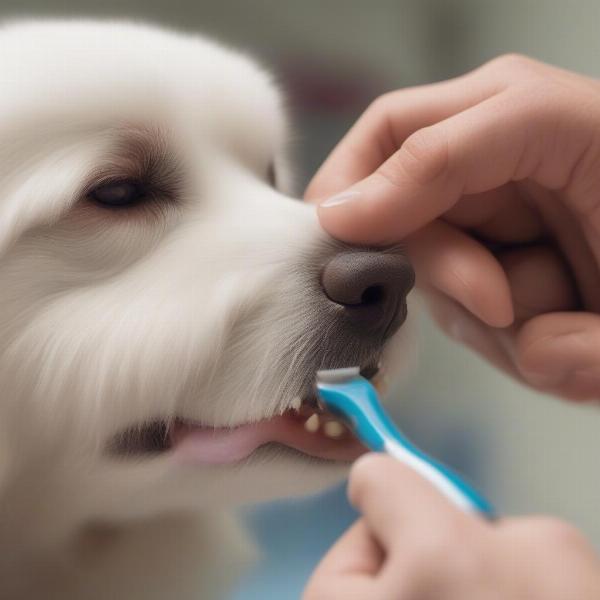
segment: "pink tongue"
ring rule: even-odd
[[[172,427],[170,434],[173,451],[177,460],[184,463],[203,464],[223,464],[236,462],[246,458],[255,450],[261,446],[271,442],[280,443],[316,457],[326,459],[348,461],[353,460],[366,450],[352,435],[341,439],[333,440],[322,435],[307,432],[299,419],[284,415],[253,424],[245,425],[230,429],[222,428],[217,429],[178,423]]]
[[[269,442],[282,440],[278,439],[282,429],[286,428],[287,420],[281,417],[231,429],[219,429],[196,427],[184,424],[176,424],[171,431],[171,442],[179,458],[184,462],[189,462],[211,464],[221,464],[239,461],[247,457],[257,448]]]

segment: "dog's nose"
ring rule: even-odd
[[[336,255],[324,268],[322,274],[322,287],[328,299],[342,307],[344,315],[359,333],[365,335],[382,335],[387,338],[397,331],[406,318],[406,296],[414,285],[415,277],[414,270],[406,257],[398,254],[372,251],[350,251]]]

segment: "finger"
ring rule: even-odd
[[[562,252],[570,267],[573,277],[577,284],[578,292],[584,308],[589,312],[600,313],[600,273],[599,269],[600,261],[600,229],[593,231],[589,229],[589,219],[580,219],[570,207],[559,197],[551,191],[542,188],[532,182],[527,182],[528,194],[535,198],[535,203],[544,221],[546,229],[551,233],[553,239]]]
[[[476,231],[480,236],[488,240],[506,243],[528,242],[538,239],[544,235],[544,223],[538,212],[530,203],[527,198],[514,182],[510,182],[504,185],[482,193],[463,196],[457,203],[444,214],[444,220],[461,227]]]
[[[525,380],[537,387],[574,400],[600,400],[600,315],[588,313],[552,313],[536,317],[524,325],[517,338],[517,364]]]
[[[496,79],[478,77],[477,71],[457,78],[428,85],[404,89],[384,95],[374,102],[363,114],[332,152],[311,181],[305,193],[306,199],[315,201],[339,192],[373,172],[398,149],[407,137],[415,131],[474,105],[498,91],[500,84]]]
[[[384,555],[381,548],[373,538],[364,520],[358,520],[333,546],[318,566],[330,575],[335,574],[345,574],[362,575],[368,577],[372,577],[378,574],[384,559]]]
[[[589,142],[590,133],[575,120],[562,128],[555,126],[557,121],[562,125],[569,120],[569,111],[559,102],[537,105],[528,94],[524,99],[522,92],[507,90],[485,100],[477,105],[436,124],[417,131],[407,139],[400,149],[371,175],[349,188],[346,192],[319,205],[318,212],[322,226],[333,236],[349,242],[379,244],[394,243],[446,212],[465,194],[478,194],[501,186],[511,181],[530,178],[553,190],[568,185],[572,170]],[[564,129],[569,131],[570,140],[558,139],[559,132],[564,136]],[[568,149],[568,153],[552,151],[556,147]]]
[[[416,271],[422,275],[422,283],[429,288],[434,288],[458,302],[487,324],[498,327],[508,326],[514,318],[510,290],[506,276],[501,266],[491,253],[471,237],[459,230],[441,221],[435,221],[407,240],[410,255],[415,265]]]
[[[512,359],[514,346],[512,329],[508,330],[499,330],[487,326],[451,299],[437,292],[427,292],[425,296],[431,315],[440,327],[448,336],[466,346],[497,367],[516,379],[521,380],[522,378]]]
[[[399,546],[406,546],[408,538],[414,537],[415,533],[421,540],[431,535],[441,536],[468,518],[458,511],[449,501],[418,473],[396,460],[383,455],[370,454],[360,458],[352,468],[349,481],[349,497],[351,502],[362,514],[373,534],[380,543],[387,554]]]
[[[558,252],[546,244],[501,252],[498,259],[504,270],[509,283],[516,320],[522,321],[545,313],[578,309],[579,300],[573,277],[566,262]]]
[[[500,578],[514,583],[514,590],[536,590],[539,594],[538,598],[572,598],[573,582],[586,581],[586,573],[598,573],[599,566],[598,555],[590,542],[572,525],[554,517],[540,516],[532,516],[524,518],[513,518],[500,521],[494,531],[494,542],[487,547],[492,551],[499,553],[493,558],[500,571]],[[552,569],[559,576],[554,578],[540,577],[540,573],[553,573]],[[591,591],[590,598],[598,597],[598,591]],[[560,565],[556,561],[558,548],[560,548]],[[523,557],[527,557],[527,568],[523,569]],[[568,573],[567,579],[560,576]],[[592,585],[596,586],[596,577]],[[505,597],[515,597],[511,594]],[[513,552],[518,548],[519,552]]]
[[[383,560],[383,553],[380,547],[373,539],[368,528],[363,520],[359,520],[340,538],[321,561],[311,577],[303,596],[303,600],[336,599],[351,599],[362,600],[366,598],[376,598],[375,594],[377,586],[375,578],[380,571]]]

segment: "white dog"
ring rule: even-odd
[[[247,546],[227,512],[240,504],[320,490],[344,475],[347,462],[361,450],[330,416],[313,417],[312,388],[316,369],[360,364],[372,376],[382,356],[385,342],[404,320],[413,272],[400,252],[351,249],[329,239],[319,229],[311,207],[284,195],[286,126],[280,99],[268,75],[245,57],[199,38],[132,24],[64,21],[8,24],[0,34],[0,598],[22,599],[206,600],[223,597]]]

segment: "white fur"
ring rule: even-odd
[[[107,443],[116,433],[158,418],[184,417],[218,425],[232,425],[261,419],[288,409],[302,392],[308,375],[305,356],[317,351],[315,332],[319,287],[313,284],[320,254],[332,251],[309,206],[291,199],[265,182],[269,163],[275,161],[280,182],[287,179],[285,153],[287,130],[280,98],[269,76],[245,57],[203,39],[128,23],[62,22],[8,24],[0,34],[0,598],[123,599],[208,599],[222,597],[232,575],[248,546],[223,511],[239,504],[318,490],[344,475],[342,466],[260,451],[242,467],[187,467],[174,465],[167,455],[121,461],[106,455]],[[96,206],[82,197],[84,186],[100,172],[132,168],[129,146],[153,149],[177,183],[176,201],[126,214]]]

